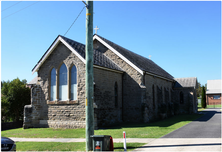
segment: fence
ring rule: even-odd
[[[23,126],[23,121],[19,121],[17,122],[11,122],[1,123],[1,131],[7,130],[11,129],[20,128]]]

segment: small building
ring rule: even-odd
[[[221,104],[221,80],[208,80],[207,83],[206,98],[207,105],[216,105]]]
[[[180,109],[185,112],[188,110],[189,111],[191,111],[195,113],[197,112],[197,103],[198,105],[197,99],[197,95],[196,90],[198,86],[197,85],[197,78],[195,77],[191,77],[187,78],[175,78],[176,81],[174,86],[175,96],[176,100],[179,100],[180,104]],[[184,101],[189,101],[184,107]]]

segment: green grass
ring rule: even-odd
[[[108,134],[110,135],[114,138],[122,138],[123,131],[125,131],[128,138],[159,138],[183,126],[200,117],[203,115],[193,114],[191,115],[180,115],[166,119],[161,121],[145,124],[127,124],[120,126],[115,127],[107,129],[101,129],[96,131],[95,134],[97,135],[101,135]]]
[[[207,105],[206,109],[209,108],[221,108],[221,104],[217,104],[219,105]],[[198,111],[203,111],[205,109],[201,107],[201,103],[198,103]]]
[[[66,143],[57,142],[16,142],[16,150],[19,151],[85,151],[85,142]],[[127,150],[130,151],[135,149],[136,148],[140,147],[147,143],[127,143]],[[124,151],[123,147],[123,143],[114,143],[114,151]]]
[[[160,121],[146,124],[142,123],[127,124],[127,123],[105,129],[103,129],[95,130],[95,135],[110,135],[114,138],[122,138],[123,132],[124,130],[126,133],[126,137],[131,138],[158,138],[167,134],[185,125],[198,118],[203,115],[194,114],[190,114],[192,115],[179,115]],[[1,136],[6,137],[10,137],[31,138],[85,138],[85,130],[84,128],[78,129],[60,129],[44,128],[40,128],[26,129],[18,128],[20,129],[15,129],[3,131],[1,132]]]
[[[61,129],[43,128],[33,128],[29,129],[17,128],[19,129],[14,129],[3,131],[1,131],[1,136],[6,137],[11,137],[28,138],[85,138],[85,130],[84,128],[76,129]]]
[[[221,104],[217,105],[207,105],[207,108],[221,108]]]

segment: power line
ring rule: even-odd
[[[38,0],[37,2],[33,3],[30,5],[28,5],[28,6],[21,9],[9,15],[2,18],[3,19],[7,18],[8,17],[21,11],[39,2]]]
[[[23,1],[20,1],[8,7],[1,11],[2,12],[16,5],[21,2]]]
[[[77,17],[72,24],[64,35],[65,36],[71,28],[78,18],[86,6],[85,5]]]

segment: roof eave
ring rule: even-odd
[[[175,81],[176,80],[167,78],[154,74],[149,72],[145,72],[146,74],[154,76],[168,81],[175,82]]]

